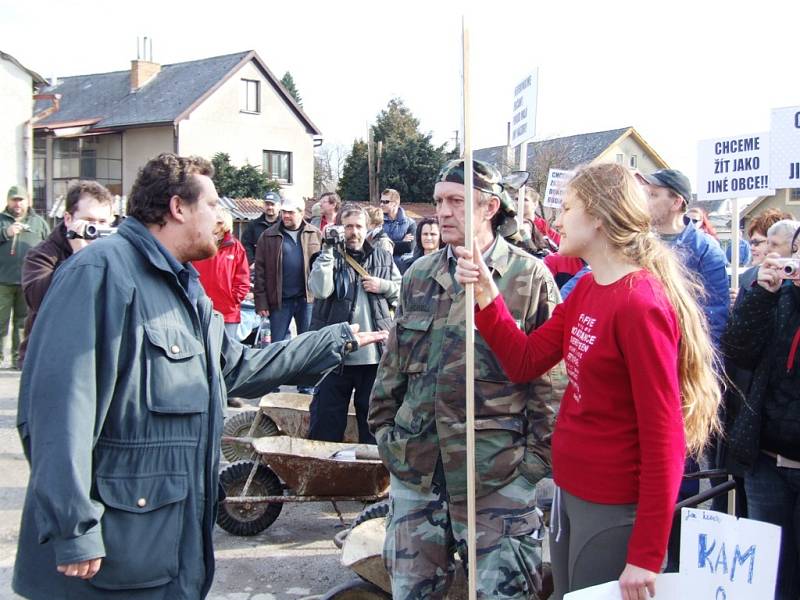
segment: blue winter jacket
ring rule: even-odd
[[[698,276],[707,296],[701,299],[701,303],[708,321],[713,343],[717,348],[728,319],[730,302],[726,269],[727,260],[718,243],[712,238],[697,229],[693,223],[689,223],[676,240],[670,243],[682,259],[686,268]]]
[[[390,219],[388,215],[384,215],[384,220],[383,229],[392,241],[396,243],[402,241],[404,237],[408,234],[414,235],[416,231],[416,222],[411,218],[406,216],[404,209],[400,207],[395,219]]]
[[[223,320],[202,290],[196,301],[187,292],[157,241],[140,222],[129,216],[115,235],[98,241],[66,261],[56,273],[32,331],[21,382],[17,425],[31,472],[24,506],[12,587],[21,595],[36,600],[200,600],[209,592],[214,570],[212,538],[217,503],[220,438],[227,393],[251,398],[310,373],[319,373],[339,365],[351,330],[343,323],[259,350],[244,347],[224,335]],[[55,566],[103,557],[100,571],[90,581],[59,574]]]

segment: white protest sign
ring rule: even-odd
[[[511,124],[511,138],[510,143],[512,147],[532,139],[535,135],[538,86],[538,69],[520,81],[515,87]]]
[[[618,581],[614,581],[569,593],[564,596],[564,600],[622,600],[622,598]],[[683,583],[679,574],[673,573],[668,574],[662,574],[657,577],[655,586],[657,600],[685,600],[693,596],[689,596],[682,593],[683,589]]]
[[[771,126],[771,183],[774,188],[800,188],[800,106],[772,109]]]
[[[560,208],[563,200],[563,194],[565,185],[573,175],[573,171],[558,169],[550,169],[543,201],[543,205],[547,207]]]
[[[704,140],[698,143],[698,179],[697,194],[698,200],[716,200],[740,197],[775,194],[770,181],[770,133],[758,133],[725,138]]]
[[[700,600],[751,600],[755,598],[773,598],[776,583],[781,533],[781,528],[775,525],[732,516],[718,512],[684,508],[681,515],[680,575],[692,591],[691,597]]]

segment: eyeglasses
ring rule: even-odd
[[[757,247],[767,242],[767,240],[765,239],[750,239],[748,244],[752,247]]]
[[[380,200],[380,204],[390,204],[393,202],[390,200],[382,200],[384,199]]]

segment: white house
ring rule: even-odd
[[[142,60],[132,61],[130,70],[63,78],[40,91],[61,94],[60,109],[35,124],[35,155],[41,159],[45,167],[34,187],[42,197],[36,199],[48,208],[64,193],[70,181],[80,178],[97,180],[116,194],[127,196],[140,168],[152,157],[162,152],[202,156],[209,159],[218,152],[226,152],[236,166],[248,164],[260,167],[271,177],[279,181],[287,193],[299,198],[313,196],[313,149],[321,140],[321,133],[254,50],[234,54],[166,65]]]
[[[30,155],[30,126],[33,115],[33,96],[36,86],[46,82],[41,76],[23,66],[12,56],[0,51],[0,139],[4,140],[0,147],[0,189],[2,193],[0,200],[0,207],[5,205],[5,195],[8,188],[14,184],[30,185],[29,176],[32,167],[29,161]]]

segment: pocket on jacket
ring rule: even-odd
[[[399,359],[399,371],[411,375],[424,373],[427,369],[430,340],[429,332],[433,321],[433,315],[429,313],[417,312],[412,312],[401,315],[396,322],[396,331]]]
[[[205,362],[203,358],[205,350],[203,343],[185,330],[175,327],[145,324],[146,366],[146,398],[149,409],[153,412],[171,414],[194,413],[205,413],[208,409],[210,391]]]
[[[179,551],[183,528],[184,508],[188,490],[187,474],[162,473],[145,476],[97,476],[96,489],[105,509],[101,522],[102,532],[106,553],[99,571],[90,581],[95,587],[105,589],[132,589],[156,587],[166,584],[178,575],[179,563]]]
[[[510,416],[505,417],[475,418],[475,452],[481,483],[492,488],[496,488],[506,483],[517,473],[517,469],[524,457],[525,450],[524,423],[522,417]]]

